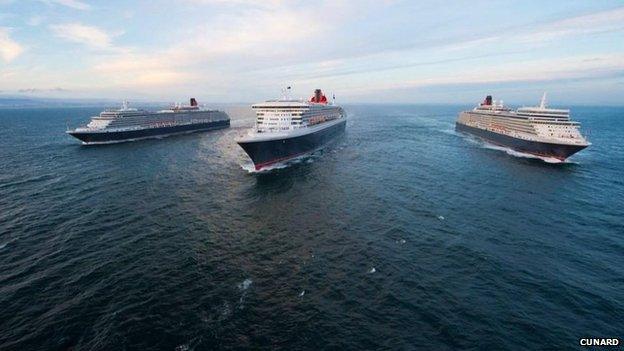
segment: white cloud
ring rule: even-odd
[[[24,51],[24,48],[10,37],[10,30],[4,27],[0,27],[0,56],[6,63],[10,63]]]
[[[200,5],[221,5],[250,7],[273,8],[283,5],[286,2],[283,0],[266,0],[262,1],[256,0],[182,0],[188,3]]]
[[[533,44],[537,45],[549,41],[566,38],[576,38],[582,35],[588,35],[624,29],[624,7],[551,22],[547,24],[530,26],[512,29],[494,35],[426,48],[421,47],[390,50],[348,58],[337,62],[335,67],[326,68],[314,63],[296,71],[295,77],[306,77],[306,79],[316,79],[320,77],[329,77],[337,75],[366,74],[373,72],[405,70],[419,66],[442,64],[490,57],[529,51],[534,49],[532,45],[521,44]],[[467,52],[460,56],[455,54],[450,58],[446,55],[450,52]],[[433,59],[423,60],[424,55],[433,55]],[[288,74],[288,70],[282,70],[278,73]],[[513,67],[509,67],[510,72],[514,71]]]
[[[446,45],[440,48],[447,51],[457,51],[468,50],[490,46],[497,45],[501,43],[522,45],[523,44],[540,44],[560,39],[620,30],[624,30],[624,7],[614,9],[555,21],[539,25],[532,25],[526,28],[521,28],[514,30],[510,30],[504,33]]]
[[[92,7],[86,3],[79,0],[40,0],[48,4],[56,4],[60,5],[79,10],[88,10]]]
[[[222,14],[209,23],[200,25],[185,33],[192,41],[185,40],[178,44],[159,50],[148,51],[129,50],[101,60],[93,68],[94,73],[101,74],[114,83],[128,82],[127,76],[133,76],[132,82],[138,86],[177,84],[181,82],[214,81],[228,68],[254,61],[253,58],[277,58],[292,55],[291,44],[302,43],[330,27],[323,24],[324,18],[310,15],[303,9],[290,9],[286,8],[270,9],[249,8],[235,13]],[[214,0],[192,0],[215,3]]]
[[[56,36],[68,41],[83,44],[94,49],[113,49],[112,42],[112,35],[101,29],[93,26],[89,26],[78,23],[67,23],[63,24],[51,25],[50,27]]]
[[[41,16],[36,15],[31,17],[25,22],[30,26],[38,26],[42,23],[44,18]]]
[[[516,41],[531,43],[549,41],[555,40],[564,37],[568,37],[580,35],[585,35],[624,29],[624,7],[614,9],[570,18],[538,26],[527,33],[521,34],[515,37]]]
[[[453,72],[443,76],[435,76],[407,79],[403,81],[388,83],[377,85],[374,89],[383,90],[391,90],[443,85],[482,84],[493,83],[544,81],[550,81],[608,76],[614,73],[624,71],[624,55],[618,54],[613,55],[581,56],[553,59],[547,59],[509,63],[496,66],[480,66],[470,70],[464,70]],[[368,87],[352,86],[350,90],[357,93],[369,93],[373,91]]]
[[[215,53],[223,53],[241,51],[255,47],[259,50],[269,51],[288,43],[309,38],[322,29],[320,21],[305,15],[304,11],[290,10],[277,10],[271,11],[251,10],[244,14],[235,16],[222,16],[213,23],[200,26],[197,31],[198,35],[196,39],[207,49]]]

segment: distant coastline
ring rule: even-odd
[[[107,99],[69,99],[47,98],[13,96],[12,96],[0,96],[0,108],[27,108],[62,107],[66,108],[71,107],[87,107],[118,104],[116,101]]]
[[[49,98],[43,97],[15,95],[0,95],[0,109],[25,108],[68,108],[99,107],[108,106],[113,107],[117,106],[121,103],[121,99],[99,98]],[[344,102],[345,106],[360,105],[358,106],[373,105],[385,106],[398,105],[449,106],[472,106],[472,103],[458,102],[373,102]],[[158,101],[143,99],[129,99],[136,105],[145,108],[153,107],[157,108],[170,105],[174,101]],[[602,107],[606,108],[615,107],[624,107],[624,104],[593,104],[575,103],[575,104],[565,106],[572,107],[576,106],[581,107]],[[250,102],[213,102],[206,105],[221,107],[246,105],[250,105]],[[530,103],[517,102],[513,101],[509,106],[516,107],[520,107],[524,105],[529,105]]]

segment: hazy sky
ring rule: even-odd
[[[624,104],[624,3],[620,1],[527,1],[369,1],[191,0],[109,1],[65,0],[0,0],[0,89],[4,95],[24,94],[33,96],[122,98],[173,101],[195,96],[206,102],[256,101],[276,97],[283,86],[292,85],[295,97],[308,96],[316,86],[335,93],[339,102],[478,102],[487,92],[510,103],[537,102],[543,91],[548,91],[552,104],[591,103]]]

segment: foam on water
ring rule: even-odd
[[[243,291],[248,289],[251,285],[252,284],[252,280],[248,278],[246,279],[238,285],[238,288]]]
[[[444,128],[442,129],[438,129],[439,132],[450,135],[457,135],[457,131],[453,128]]]
[[[278,169],[282,169],[287,167],[289,166],[285,163],[276,163],[269,166],[267,166],[259,170],[255,170],[255,165],[250,161],[240,165],[241,168],[251,174],[257,174],[270,173],[270,172]]]
[[[538,159],[548,163],[558,164],[561,163],[567,163],[567,161],[562,161],[556,158],[551,157],[547,157],[536,155],[520,152],[507,147],[491,144],[484,140],[482,147],[493,150],[502,151],[506,153],[511,156],[522,158]]]
[[[502,146],[493,144],[488,141],[466,133],[458,133],[466,140],[470,142],[483,148],[492,150],[501,151],[506,153],[511,156],[521,158],[537,159],[543,161],[547,163],[558,164],[575,163],[568,160],[562,161],[556,158],[552,157],[547,157],[526,153],[520,152],[507,147]]]
[[[302,163],[306,163],[310,164],[314,162],[316,156],[315,152],[310,153],[302,155],[283,161],[274,163],[259,170],[256,170],[253,162],[249,161],[240,165],[242,169],[246,170],[249,174],[260,174],[269,173],[273,171],[286,168],[296,164]]]
[[[4,249],[5,248],[10,244],[17,240],[17,238],[12,238],[14,239],[11,239],[1,244],[0,245],[0,250]]]

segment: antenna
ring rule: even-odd
[[[286,88],[282,89],[282,99],[285,100],[290,100],[290,96],[291,86],[287,86]]]
[[[540,107],[541,109],[545,109],[547,106],[547,94],[548,93],[544,92],[542,98],[541,97]]]

